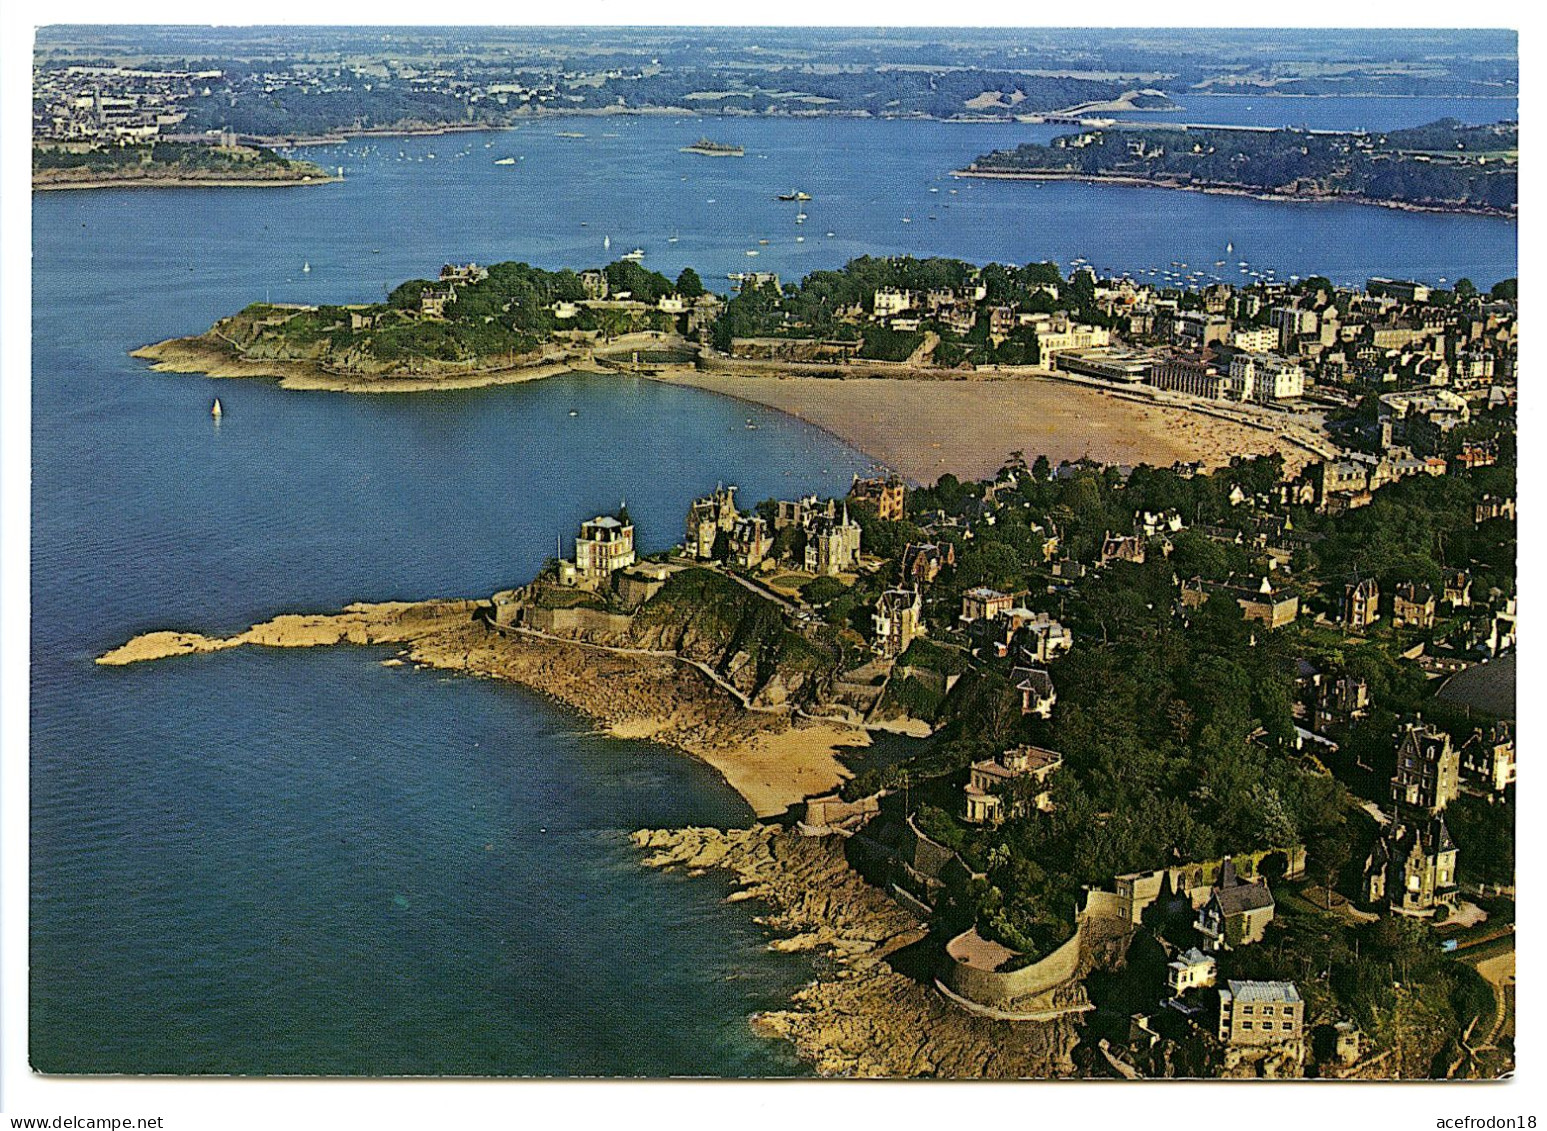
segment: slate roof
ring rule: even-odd
[[[1274,907],[1274,900],[1266,884],[1257,882],[1255,883],[1243,883],[1230,887],[1216,889],[1215,897],[1218,901],[1222,912],[1226,917]]]
[[[1295,985],[1291,982],[1271,981],[1240,981],[1231,979],[1227,983],[1230,992],[1236,1001],[1246,1003],[1297,1003],[1302,1000]]]
[[[1191,947],[1184,951],[1168,965],[1174,967],[1194,967],[1215,961],[1196,947]]]
[[[1048,671],[1039,668],[1017,667],[1012,670],[1011,677],[1014,686],[1017,690],[1034,692],[1039,698],[1049,698],[1053,693],[1053,684]]]

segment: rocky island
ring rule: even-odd
[[[1419,210],[1514,216],[1517,208],[1518,127],[1514,121],[1471,127],[1451,118],[1418,127],[1381,133],[1206,126],[1097,128],[1055,138],[1049,145],[1026,144],[980,156],[955,176],[1037,180],[1077,180],[1239,194],[1270,200],[1343,201]]]

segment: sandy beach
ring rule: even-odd
[[[799,376],[728,376],[688,370],[675,370],[652,375],[657,380],[706,390],[771,407],[826,430],[912,481],[930,484],[947,472],[967,481],[994,476],[1012,451],[1046,455],[1054,463],[1088,457],[1104,462],[1168,466],[1177,461],[1200,461],[1211,466],[1228,463],[1230,457],[1283,451],[1291,466],[1305,462],[1305,454],[1284,444],[1274,433],[1196,412],[1144,404],[1055,379],[1027,377],[951,381],[880,378],[841,380]]]
[[[755,362],[749,372],[717,373],[690,366],[654,367],[636,375],[761,404],[814,425],[916,483],[933,483],[945,472],[970,481],[994,476],[1012,451],[1045,455],[1053,462],[1086,458],[1117,464],[1168,466],[1178,461],[1220,466],[1234,456],[1281,452],[1290,471],[1303,466],[1311,453],[1280,438],[1275,427],[1244,424],[1209,411],[1141,401],[1129,395],[1029,371],[958,374],[944,370],[866,372],[861,369],[842,376],[818,376]],[[245,359],[203,337],[170,339],[133,350],[131,356],[151,361],[154,370],[226,378],[258,377],[274,379],[285,389],[358,393],[407,393],[524,383],[570,372],[613,373],[583,349],[512,367],[409,375],[332,373],[311,360]],[[609,343],[610,353],[685,344],[677,340],[637,334]]]
[[[588,716],[612,737],[659,742],[701,759],[722,774],[759,817],[775,816],[806,797],[829,791],[851,775],[838,755],[870,744],[867,732],[836,723],[793,719],[789,715],[747,711],[693,667],[667,656],[645,655],[494,632],[473,616],[483,604],[469,599],[411,603],[357,603],[333,614],[278,616],[231,637],[210,637],[195,632],[161,631],[142,634],[97,659],[99,665],[116,667],[245,646],[290,647],[402,645],[401,661],[522,684]]]

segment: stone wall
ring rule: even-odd
[[[584,607],[551,609],[533,605],[525,610],[526,624],[535,630],[555,635],[581,639],[616,638],[626,633],[631,625],[631,617]]]
[[[1164,894],[1184,896],[1196,907],[1200,907],[1219,877],[1224,862],[1220,859],[1119,876],[1113,881],[1120,907],[1118,914],[1133,923],[1140,922],[1145,910]],[[1257,877],[1264,861],[1275,853],[1286,860],[1286,878],[1296,878],[1304,874],[1306,855],[1303,845],[1286,848],[1271,848],[1231,857],[1240,879],[1251,880]]]
[[[829,829],[875,816],[880,811],[880,794],[873,794],[851,802],[844,801],[837,793],[807,799],[805,816],[801,824],[804,828],[812,830]]]
[[[943,979],[948,989],[970,1002],[1001,1010],[1034,1012],[1056,1008],[1054,991],[1076,980],[1082,972],[1083,947],[1081,927],[1077,927],[1075,935],[1041,960],[1017,970],[1001,971],[982,969],[961,960],[948,957]],[[975,932],[969,929],[958,940]]]

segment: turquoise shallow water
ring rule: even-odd
[[[784,1046],[751,1037],[746,1016],[784,1000],[810,973],[804,960],[770,954],[746,904],[724,905],[722,885],[644,871],[625,837],[636,826],[750,822],[748,808],[707,768],[657,747],[594,738],[582,720],[511,687],[381,665],[378,650],[241,651],[118,670],[96,669],[91,658],[144,629],[175,627],[225,633],[282,611],[333,609],[350,600],[479,595],[526,579],[581,519],[626,498],[648,548],[676,541],[686,499],[726,479],[748,498],[843,487],[865,459],[819,432],[741,403],[628,378],[565,377],[521,387],[374,398],[282,392],[272,385],[151,373],[125,353],[143,342],[195,331],[251,300],[358,301],[453,258],[585,267],[637,245],[660,270],[694,263],[712,283],[751,266],[795,275],[863,253],[943,253],[976,260],[1086,257],[1127,270],[1192,258],[1233,237],[1240,258],[1288,271],[1494,278],[1514,274],[1514,226],[1499,221],[1338,206],[1298,207],[1155,191],[951,183],[942,172],[1025,129],[896,123],[737,122],[747,158],[714,162],[676,152],[706,128],[692,121],[590,120],[484,135],[358,143],[314,155],[349,170],[345,184],[298,189],[50,192],[34,199],[32,859],[32,1064],[56,1072],[419,1074],[769,1075],[801,1071]],[[772,197],[795,186],[813,193],[805,225]],[[218,430],[207,413],[217,391],[226,411]]]

